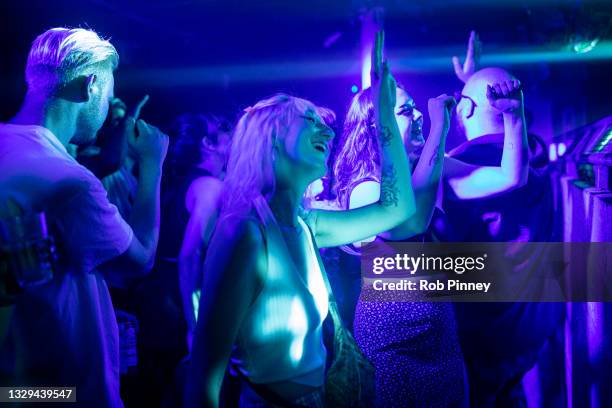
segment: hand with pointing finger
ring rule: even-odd
[[[149,95],[145,95],[141,101],[129,112],[128,111],[124,104],[123,116],[121,118],[120,122],[121,126],[121,130],[124,134],[131,152],[133,153],[133,148],[136,137],[136,122],[139,120],[141,112],[144,106],[149,100]]]
[[[462,66],[459,59],[456,55],[452,59],[454,69],[456,76],[465,84],[471,75],[478,70],[480,59],[482,45],[478,35],[475,31],[471,31],[468,43],[468,47],[464,63]]]
[[[165,159],[169,142],[169,138],[155,126],[146,123],[144,120],[141,119],[136,122],[136,128],[138,132],[138,136],[135,138],[132,146],[137,157],[139,164],[143,164],[157,166],[161,166],[161,165]]]
[[[92,171],[98,178],[103,178],[119,170],[124,164],[129,151],[130,151],[132,142],[135,137],[135,121],[140,115],[142,109],[149,98],[147,94],[129,115],[126,104],[120,98],[114,98],[110,101],[108,118],[101,130],[98,132],[96,146],[90,146],[85,149],[80,150],[77,159],[82,164]],[[96,154],[89,154],[89,150],[94,150]]]

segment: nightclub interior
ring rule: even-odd
[[[257,1],[235,0],[39,0],[0,4],[0,405],[48,402],[94,407],[612,407],[612,214],[612,2],[601,0],[419,0]],[[414,262],[411,274],[390,261],[396,253]],[[428,259],[440,261],[435,272],[424,271]],[[367,268],[372,255],[381,261],[373,272]]]

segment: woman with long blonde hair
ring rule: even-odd
[[[226,179],[222,212],[209,248],[206,261],[201,303],[192,354],[192,371],[187,389],[187,406],[218,406],[221,384],[229,361],[242,381],[241,406],[323,406],[326,352],[322,342],[321,325],[328,312],[329,298],[323,267],[318,255],[318,248],[347,244],[395,227],[411,215],[415,207],[407,160],[393,112],[395,104],[395,82],[386,63],[382,62],[382,33],[378,34],[373,57],[373,96],[380,148],[381,166],[380,178],[385,190],[377,202],[353,211],[303,211],[300,206],[306,187],[325,174],[333,132],[327,123],[331,116],[331,111],[318,107],[306,100],[282,94],[260,101],[244,113],[235,128]]]

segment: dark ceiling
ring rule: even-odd
[[[394,35],[387,35],[389,46],[463,46],[467,32],[475,27],[489,43],[512,44],[525,47],[562,41],[579,25],[591,25],[605,14],[609,22],[612,2],[598,1],[438,1],[352,1],[340,0],[280,1],[142,0],[121,1],[113,0],[54,1],[10,2],[3,3],[3,38],[11,39],[16,50],[26,48],[33,35],[51,26],[89,26],[111,38],[120,50],[124,63],[140,66],[156,65],[171,66],[190,64],[219,64],[279,58],[287,59],[330,56],[335,53],[352,53],[359,45],[359,15],[370,5],[377,5],[385,9],[387,29]],[[326,48],[325,41],[335,33],[341,34],[336,42]]]
[[[115,1],[107,0],[56,1],[4,2],[0,5],[0,53],[0,85],[5,96],[0,107],[0,121],[15,112],[24,89],[22,70],[30,43],[37,34],[53,26],[87,26],[110,38],[120,52],[121,63],[117,78],[118,91],[127,94],[155,89],[164,97],[189,98],[183,94],[175,96],[168,88],[193,85],[199,94],[217,98],[224,107],[244,106],[245,102],[234,96],[229,105],[227,93],[239,91],[234,84],[240,84],[247,100],[280,87],[301,92],[303,86],[307,92],[319,74],[321,81],[335,79],[347,89],[359,82],[360,17],[364,9],[376,6],[384,9],[388,55],[393,58],[394,53],[405,55],[415,63],[421,58],[441,58],[442,66],[423,66],[424,74],[451,74],[450,56],[463,53],[470,28],[478,30],[484,43],[484,53],[503,53],[510,48],[524,52],[545,49],[555,50],[565,48],[573,40],[594,35],[610,38],[611,1],[459,1],[389,0],[385,1],[343,0],[278,1],[156,0]],[[598,62],[598,68],[610,69],[612,56]],[[203,103],[197,109],[207,109],[211,106]],[[321,82],[317,86],[324,88],[329,84]],[[169,115],[177,110],[169,106]]]

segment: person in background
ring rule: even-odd
[[[204,261],[207,247],[218,217],[221,202],[222,182],[225,172],[231,139],[231,130],[228,122],[223,118],[212,115],[196,114],[187,114],[178,118],[174,127],[175,141],[171,149],[169,165],[173,168],[175,182],[173,192],[167,197],[168,209],[172,209],[175,215],[169,218],[176,232],[182,234],[182,239],[173,242],[182,242],[179,250],[174,246],[173,255],[178,258],[178,279],[182,302],[184,316],[187,323],[187,346],[190,351],[196,325]]]
[[[206,220],[217,208],[216,200],[225,168],[230,129],[227,121],[221,117],[205,114],[183,114],[171,123],[168,132],[171,140],[162,183],[160,238],[155,266],[152,272],[129,290],[128,310],[138,318],[139,354],[139,405],[156,406],[178,406],[183,395],[180,390],[184,383],[184,360],[190,349],[191,336],[195,327],[195,316],[192,298],[199,293],[204,246],[205,226],[214,227],[214,219]],[[194,253],[188,252],[180,270],[179,257],[186,230],[190,231],[187,240]],[[185,274],[185,269],[190,273],[200,274],[199,278]],[[203,228],[197,235],[195,229]]]
[[[139,129],[134,145],[139,169],[139,185],[132,216],[127,223],[110,202],[102,185],[95,175],[74,160],[65,149],[68,144],[85,145],[91,143],[105,120],[114,91],[113,72],[118,64],[118,55],[114,47],[91,30],[60,28],[53,28],[36,37],[29,52],[26,69],[27,92],[22,107],[10,123],[0,125],[0,207],[12,201],[26,214],[44,212],[58,247],[59,264],[51,281],[36,287],[26,288],[16,301],[7,336],[0,348],[0,376],[3,385],[28,386],[53,385],[78,387],[77,407],[119,407],[123,406],[119,393],[119,354],[117,325],[107,286],[100,270],[121,264],[132,274],[145,274],[152,266],[157,245],[159,221],[159,190],[162,165],[168,145],[168,138],[156,128],[142,121],[129,120],[129,130]]]
[[[458,123],[467,141],[448,153],[449,157],[472,166],[472,172],[481,182],[469,186],[462,178],[445,180],[443,207],[455,240],[461,242],[547,242],[553,240],[553,207],[550,180],[547,173],[547,160],[536,154],[537,142],[527,135],[522,92],[514,99],[498,101],[490,97],[493,92],[489,84],[497,82],[517,82],[511,74],[500,68],[477,69],[480,46],[476,34],[471,32],[465,64],[460,66],[457,58],[453,59],[456,74],[465,84],[458,97],[457,114]],[[470,390],[470,401],[473,406],[527,406],[521,381],[525,373],[534,365],[545,342],[559,327],[563,314],[563,305],[554,303],[508,303],[456,303],[455,308],[461,345],[466,363]],[[507,256],[527,271],[531,262],[539,262],[544,254],[531,254],[528,246],[522,246],[523,250],[510,252]],[[496,174],[481,170],[499,165],[506,171]],[[513,279],[520,280],[523,276],[518,266]],[[492,184],[507,186],[506,190],[492,189]],[[532,282],[531,289],[535,289],[537,282]]]
[[[464,367],[456,332],[456,327],[452,305],[445,303],[376,301],[360,301],[356,305],[354,327],[356,341],[375,368],[377,406],[404,406],[408,407],[427,406],[459,406],[464,400]],[[446,95],[430,99],[428,105],[431,127],[426,143],[422,135],[422,116],[415,108],[413,100],[404,89],[398,87],[394,111],[407,154],[418,160],[412,174],[417,210],[407,221],[395,228],[363,241],[345,250],[354,255],[359,255],[359,248],[365,241],[380,240],[390,241],[432,240],[427,231],[433,214],[443,169],[445,144],[455,99]],[[334,167],[335,190],[339,207],[347,209],[363,207],[378,199],[380,195],[379,160],[371,90],[366,88],[354,97],[348,112]],[[346,279],[350,271],[340,270],[337,279]],[[352,268],[360,270],[359,261]]]
[[[355,337],[376,368],[378,403],[382,406],[397,404],[398,397],[406,406],[433,405],[450,406],[464,403],[463,363],[456,333],[455,319],[451,304],[442,303],[376,302],[358,301],[355,314]],[[444,221],[444,213],[435,206],[440,201],[439,188],[442,181],[460,184],[473,195],[501,193],[517,187],[522,181],[513,171],[515,164],[521,170],[523,140],[520,127],[509,132],[505,149],[506,161],[500,165],[476,168],[464,162],[444,156],[446,138],[450,123],[450,110],[456,101],[444,95],[430,101],[429,108],[432,126],[429,137],[422,150],[414,149],[423,142],[414,144],[411,129],[411,118],[406,113],[411,99],[404,90],[398,89],[396,114],[409,154],[418,160],[412,175],[418,212],[402,225],[368,240],[416,241],[440,239],[430,228],[434,211],[438,214],[436,222]],[[366,90],[354,97],[345,122],[345,130],[334,166],[335,191],[339,205],[345,208],[357,208],[378,199],[381,185],[375,176],[378,166],[375,141],[373,137],[372,106]],[[491,90],[488,97],[497,105],[512,104],[519,96],[519,83],[501,79],[490,82]],[[424,324],[427,329],[427,337],[422,334]],[[407,330],[396,330],[405,326]],[[519,147],[514,152],[512,146]],[[349,251],[358,254],[353,248]]]
[[[371,205],[350,211],[300,210],[305,188],[325,174],[332,132],[326,122],[330,119],[330,112],[306,100],[282,94],[261,101],[246,110],[236,125],[224,188],[224,204],[206,259],[202,298],[193,346],[191,375],[187,390],[187,407],[219,406],[219,392],[229,359],[244,383],[240,406],[281,405],[323,407],[326,351],[323,347],[321,325],[328,312],[329,294],[317,247],[336,246],[356,241],[392,228],[402,222],[414,212],[414,201],[406,156],[394,116],[395,84],[387,64],[382,62],[382,33],[378,33],[373,56],[373,97],[381,154],[381,182],[385,189],[379,200]]]
[[[371,142],[367,145],[359,146],[366,138],[355,137],[368,130],[364,126],[367,117],[371,121],[373,107],[369,91],[362,91],[353,100],[345,125],[345,132],[334,144],[330,161],[333,171],[320,181],[313,183],[306,193],[307,207],[337,210],[345,209],[348,196],[346,192],[348,185],[352,182],[353,170],[358,169],[355,174],[366,171],[369,160],[363,159],[370,154],[377,156],[372,152],[375,147]],[[322,249],[322,255],[339,308],[340,314],[347,328],[352,332],[356,305],[361,287],[361,272],[359,250],[348,246]],[[406,151],[413,167],[425,143],[423,135],[423,115],[416,107],[414,99],[398,84],[396,107],[396,116]],[[339,154],[348,160],[337,161]],[[337,177],[343,179],[338,182]]]

